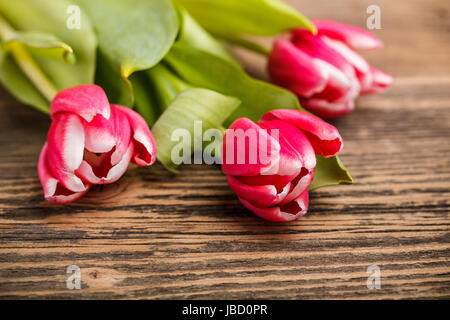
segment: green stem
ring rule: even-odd
[[[58,91],[46,76],[23,45],[16,42],[8,44],[8,51],[12,56],[18,65],[25,74],[48,101],[52,101]],[[0,40],[5,41],[13,39],[16,33],[14,29],[0,16]]]

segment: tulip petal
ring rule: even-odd
[[[91,122],[84,122],[85,144],[85,148],[89,151],[95,153],[105,153],[111,151],[115,146],[116,141],[115,136],[115,132],[114,128],[109,120],[100,115],[96,115]]]
[[[309,140],[305,134],[295,126],[288,122],[276,119],[272,120],[260,122],[261,127],[268,130],[279,130],[279,142],[281,146],[280,154],[281,158],[279,171],[276,174],[283,175],[296,175],[300,174],[302,168],[306,168],[308,171],[314,169],[316,161],[314,150]]]
[[[373,83],[373,75],[371,71],[370,73],[370,69],[369,67],[369,72],[359,72],[357,69],[357,77],[359,81],[360,85],[360,90],[359,95],[361,95],[365,93],[365,92],[369,92],[372,87]]]
[[[304,29],[296,29],[292,31],[292,42],[296,47],[304,52],[311,57],[317,59],[321,60],[328,63],[332,65],[336,68],[340,70],[348,77],[355,77],[355,72],[354,68],[351,63],[338,52],[325,43],[321,37],[314,35],[309,31]]]
[[[320,67],[326,75],[327,85],[322,92],[318,93],[310,98],[323,99],[330,101],[335,101],[343,98],[347,96],[351,92],[356,91],[358,94],[360,87],[355,75],[348,77],[342,72],[338,69],[332,65],[324,61],[318,59],[314,59],[315,64]]]
[[[226,175],[245,176],[258,176],[277,167],[280,157],[280,143],[270,136],[270,133],[263,129],[248,118],[238,118],[227,130],[222,143],[222,170]],[[261,159],[262,155],[267,159]],[[266,152],[260,150],[264,148]]]
[[[327,158],[335,155],[343,149],[343,140],[335,127],[320,119],[319,118],[305,112],[298,110],[279,109],[277,110],[273,110],[267,113],[261,118],[261,122],[266,122],[272,120],[280,120],[285,121],[302,130],[308,138],[312,145],[316,154],[322,155]]]
[[[92,120],[98,113],[107,119],[109,119],[110,113],[110,106],[107,98],[102,88],[96,85],[81,85],[62,90],[57,94],[51,103],[50,111],[53,120],[60,113],[67,112],[76,114],[83,118],[88,122],[92,121]]]
[[[341,117],[346,115],[350,113],[355,109],[355,105],[354,100],[332,102],[322,99],[300,99],[301,103],[304,108],[323,118],[328,119],[333,119]]]
[[[276,40],[275,44],[268,61],[268,69],[271,80],[273,83],[289,90],[300,96],[309,97],[316,93],[321,92],[325,87],[327,83],[327,75],[322,68],[315,63],[310,56],[306,54],[289,41],[281,38]]]
[[[108,165],[106,169],[102,167],[97,170],[93,170],[97,168],[92,166],[89,161],[83,160],[79,168],[76,172],[77,176],[81,177],[84,181],[90,184],[108,184],[113,183],[120,179],[127,169],[132,156],[134,147],[132,143],[130,143],[128,148],[122,156],[121,160],[115,165],[111,167],[109,164],[111,157],[111,153],[106,160],[107,164],[100,163],[99,166],[103,166]],[[99,174],[98,171],[103,172],[103,174]]]
[[[319,35],[324,35],[331,38],[344,42],[348,45],[356,49],[374,49],[382,47],[383,45],[381,41],[371,33],[359,28],[349,25],[331,21],[321,20],[316,20],[312,22],[316,25]]]
[[[92,153],[105,153],[110,152],[114,147],[115,149],[111,156],[111,160],[110,167],[119,163],[129,147],[131,136],[131,128],[127,116],[113,106],[111,106],[111,114],[109,119],[105,119],[103,116],[98,115],[89,123],[84,123],[85,141],[85,148]]]
[[[81,192],[73,192],[67,189],[62,185],[58,181],[54,176],[49,168],[47,160],[47,156],[48,144],[46,143],[42,149],[39,157],[38,166],[38,175],[42,186],[43,186],[45,200],[56,203],[69,203],[74,201],[78,199],[87,193],[90,187],[91,186],[87,185],[85,191]]]
[[[298,197],[298,198],[283,206],[278,206],[266,208],[257,207],[248,201],[242,198],[238,198],[244,206],[260,217],[266,220],[274,222],[289,222],[293,221],[306,214],[308,210],[308,206],[309,194],[307,190]]]
[[[340,41],[334,40],[324,36],[322,36],[323,41],[329,45],[332,48],[338,52],[354,66],[358,80],[359,79],[361,91],[367,90],[372,84],[373,80],[372,72],[371,71],[371,67],[365,59],[355,51],[348,46],[344,43]],[[359,91],[357,94],[359,95]]]
[[[300,96],[300,101],[303,107],[318,116],[323,118],[330,119],[336,118],[347,114],[353,111],[355,107],[355,100],[360,95],[361,87],[358,78],[350,78],[350,82],[351,84],[348,90],[342,90],[339,83],[337,82],[331,76],[329,84],[323,92],[309,99],[305,99]]]
[[[309,140],[303,132],[289,123],[277,120],[260,123],[260,127],[269,131],[273,132],[278,129],[279,138],[278,138],[281,148],[279,154],[279,159],[277,166],[273,166],[267,173],[254,176],[240,176],[239,180],[248,185],[273,185],[279,190],[296,178],[305,170],[308,172],[314,169],[316,162],[314,150]]]
[[[112,167],[108,173],[106,180],[109,184],[115,182],[120,179],[127,169],[132,158],[134,151],[134,146],[131,142],[126,152],[123,156],[119,163]]]
[[[387,89],[393,82],[393,77],[388,74],[381,71],[373,67],[371,67],[370,74],[371,72],[373,81],[370,87],[363,91],[362,93],[365,94],[379,93]]]
[[[269,185],[274,186],[277,190],[281,190],[294,179],[299,174],[287,175],[283,175],[270,174],[266,175],[246,176],[238,176],[238,179],[243,183],[247,185],[254,186],[260,186]]]
[[[74,192],[82,192],[86,190],[86,187],[80,179],[73,173],[80,167],[84,154],[84,134],[82,121],[77,115],[69,113],[60,113],[54,120],[51,125],[48,135],[48,149],[47,156],[49,167],[58,181],[66,188]]]
[[[156,160],[156,144],[152,134],[145,120],[136,112],[128,108],[122,106],[116,105],[111,105],[111,108],[115,108],[119,111],[123,113],[127,117],[133,132],[132,138],[134,145],[134,153],[132,157],[132,162],[139,166],[149,166],[153,164]]]
[[[236,193],[238,197],[243,198],[250,202],[256,206],[261,207],[270,207],[278,204],[283,201],[288,194],[291,188],[291,184],[289,182],[280,192],[274,185],[262,185],[254,186],[243,183],[236,178],[232,176],[228,176],[228,182],[231,189]]]
[[[370,71],[370,67],[367,61],[359,54],[344,43],[327,37],[322,35],[322,40],[330,47],[332,48],[344,57],[348,61],[359,71],[363,73],[366,73]]]
[[[297,178],[292,181],[292,187],[290,192],[289,193],[283,200],[280,204],[281,206],[285,205],[299,197],[302,194],[306,191],[308,191],[308,189],[314,178],[314,169],[311,171],[309,171],[304,168]]]

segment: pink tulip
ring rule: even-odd
[[[257,215],[266,220],[279,222],[286,221],[292,221],[307,213],[308,207],[308,188],[314,177],[314,172],[316,164],[316,154],[321,155],[327,158],[336,155],[343,147],[343,141],[338,131],[335,127],[312,115],[298,110],[273,110],[263,116],[257,124],[246,118],[241,118],[235,121],[226,132],[222,147],[222,170],[228,177],[228,182],[231,188],[238,196],[243,205]],[[256,152],[261,157],[255,162],[250,162]],[[262,147],[267,147],[267,152],[260,152]],[[267,155],[267,159],[263,159],[262,155]],[[243,136],[245,140],[239,138]]]
[[[63,90],[57,94],[51,104],[51,117],[53,121],[48,133],[48,137],[39,157],[38,172],[46,200],[57,203],[68,203],[76,200],[85,194],[92,185],[114,183],[123,175],[129,165],[130,161],[140,166],[150,166],[155,162],[156,146],[152,135],[145,121],[140,115],[128,108],[116,105],[110,105],[104,91],[98,85],[84,85]]]
[[[368,32],[352,26],[330,21],[314,21],[318,31],[317,36],[304,29],[292,30],[290,41],[279,37],[276,42],[269,58],[268,67],[269,74],[272,82],[291,91],[299,96],[302,106],[319,116],[325,118],[336,118],[347,114],[353,111],[355,106],[355,99],[362,94],[378,93],[384,90],[393,82],[393,78],[387,74],[369,65],[366,60],[357,53],[354,49],[376,49],[382,46],[381,41]]]

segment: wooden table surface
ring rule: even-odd
[[[395,76],[396,82],[386,94],[360,98],[354,114],[333,123],[340,129],[346,144],[341,157],[355,177],[355,185],[326,188],[311,193],[309,214],[292,224],[273,224],[262,221],[245,209],[229,189],[219,167],[195,166],[183,168],[180,176],[172,176],[159,165],[150,168],[131,168],[120,182],[102,189],[96,188],[79,202],[66,206],[45,203],[36,172],[36,162],[49,125],[48,118],[17,102],[4,89],[0,91],[0,298],[62,298],[239,299],[268,298],[273,299],[332,298],[450,298],[450,231],[449,224],[450,172],[450,6],[446,0],[371,1],[290,0],[309,17],[332,19],[364,27],[367,16],[366,7],[377,3],[382,9],[382,30],[374,31],[385,43],[384,49],[365,54],[371,63]],[[81,290],[67,290],[67,268],[72,264],[81,268]],[[375,264],[381,269],[381,289],[367,290],[367,267]],[[260,76],[263,72],[261,61],[253,56],[244,56],[248,71]]]

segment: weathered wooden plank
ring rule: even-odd
[[[368,53],[371,62],[396,76],[396,83],[386,94],[361,98],[356,113],[334,122],[346,140],[342,158],[355,177],[356,185],[322,189],[311,193],[310,213],[295,223],[275,225],[256,218],[243,208],[230,190],[218,167],[196,166],[184,167],[179,176],[172,176],[158,164],[151,169],[132,167],[120,182],[101,188],[97,187],[79,202],[66,206],[56,206],[44,202],[36,173],[36,161],[49,125],[46,117],[18,103],[4,91],[0,92],[0,298],[148,298],[157,299],[190,298],[268,298],[272,299],[323,298],[450,298],[450,223],[448,218],[450,193],[450,75],[448,19],[449,6],[445,0],[396,2],[381,0],[384,29],[376,32],[387,44],[383,51]],[[365,10],[371,1],[293,1],[307,16],[333,19],[364,26]],[[82,290],[66,289],[66,267],[73,264],[79,265],[82,273]],[[381,268],[382,286],[381,290],[368,290],[366,268],[373,263]],[[261,75],[263,69],[258,59],[244,55],[250,73]]]

